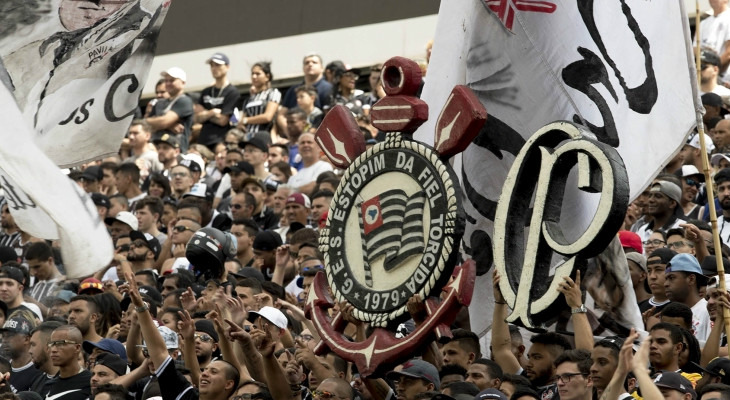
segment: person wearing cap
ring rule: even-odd
[[[285,208],[285,212],[288,224],[290,224],[297,222],[305,226],[308,224],[311,208],[311,202],[307,195],[300,193],[292,193],[287,197]]]
[[[81,180],[83,188],[86,193],[91,193],[99,191],[99,182],[102,177],[102,173],[100,167],[95,165],[92,165],[85,168],[81,176]]]
[[[194,105],[194,122],[202,124],[198,138],[197,143],[207,146],[212,152],[217,144],[224,141],[225,135],[229,128],[229,121],[240,95],[239,91],[229,81],[227,76],[230,66],[230,59],[224,53],[215,53],[205,61],[210,67],[211,74],[214,79],[214,84],[202,90],[198,103]]]
[[[661,392],[664,398],[668,400],[697,400],[696,393],[691,382],[679,373],[670,371],[661,371],[654,379],[654,384]]]
[[[333,171],[332,165],[327,162],[320,159],[320,154],[321,150],[315,139],[314,134],[306,132],[300,135],[297,143],[298,147],[298,151],[302,161],[303,166],[298,173],[289,179],[288,184],[301,193],[310,194],[316,185],[316,179],[322,172]]]
[[[51,335],[48,344],[49,352],[53,365],[59,368],[59,372],[56,376],[56,380],[46,397],[47,399],[60,400],[84,400],[88,399],[91,393],[90,381],[91,373],[87,370],[79,367],[79,360],[82,350],[82,345],[83,337],[77,326],[65,325],[54,330]]]
[[[195,352],[200,368],[203,369],[214,360],[214,354],[218,354],[218,345],[219,337],[211,321],[207,320],[199,320],[195,322],[195,332],[194,336],[195,344]]]
[[[261,230],[276,229],[279,225],[279,218],[274,213],[274,211],[265,205],[266,199],[266,190],[264,185],[261,180],[253,177],[250,177],[243,181],[243,189],[255,198],[255,206],[252,212],[252,218],[257,224]]]
[[[121,211],[114,217],[109,217],[104,221],[109,227],[110,235],[115,245],[120,236],[128,236],[131,231],[138,229],[138,220],[131,212],[125,211]]]
[[[681,201],[682,191],[678,184],[669,181],[659,180],[652,183],[645,213],[653,218],[651,221],[639,227],[636,232],[643,240],[648,240],[652,232],[659,229],[666,231],[672,228],[678,227],[687,221],[679,217],[681,210],[679,207]]]
[[[81,294],[72,298],[69,307],[69,312],[68,323],[78,329],[82,336],[84,341],[95,342],[99,342],[104,338],[97,333],[96,327],[98,320],[102,318],[101,311],[96,300],[92,295]],[[80,346],[83,341],[78,341]]]
[[[696,382],[695,388],[697,392],[701,392],[705,386],[713,384],[718,384],[730,385],[730,359],[723,357],[716,357],[709,362],[704,368],[700,367],[703,372],[702,378]]]
[[[699,133],[692,133],[682,148],[681,153],[684,157],[683,166],[692,166],[700,172],[702,169],[700,139]],[[715,148],[715,146],[711,136],[705,134],[705,147],[709,156]],[[674,174],[681,173],[679,169]]]
[[[90,387],[92,395],[96,395],[98,386],[107,383],[127,373],[127,362],[114,353],[102,353],[97,356],[91,370],[92,375],[90,379]]]
[[[440,388],[440,381],[438,371],[433,365],[426,361],[419,359],[412,359],[403,364],[401,371],[392,371],[387,373],[386,377],[395,382],[396,393],[399,399],[410,400],[415,400],[417,394],[434,390],[438,391]]]
[[[140,168],[135,163],[122,163],[117,169],[115,176],[118,192],[126,197],[128,204],[128,209],[133,209],[135,202],[145,197],[147,194],[141,191],[139,184],[141,176]]]
[[[254,257],[253,267],[257,269],[263,273],[267,280],[271,280],[276,264],[276,249],[283,244],[283,242],[280,235],[272,231],[264,231],[258,233],[254,239],[253,245]]]
[[[0,298],[7,306],[6,318],[16,311],[20,310],[33,311],[24,304],[23,296],[24,284],[24,273],[17,267],[7,265],[0,268]]]
[[[144,119],[151,125],[155,132],[161,131],[172,132],[179,138],[181,151],[187,152],[193,122],[194,106],[192,99],[184,93],[184,87],[187,79],[186,74],[180,67],[173,67],[161,73],[164,79],[166,89],[170,97],[167,99],[161,100],[156,103],[150,116]]]
[[[705,180],[704,176],[694,165],[685,165],[675,172],[675,175],[681,180],[682,194],[680,202],[685,220],[694,219],[698,219],[700,216],[700,211],[702,207],[695,203],[695,199],[700,191],[701,186]]]
[[[138,119],[133,120],[128,130],[128,136],[131,153],[130,156],[123,160],[123,163],[133,163],[137,165],[142,172],[143,178],[154,172],[161,172],[164,168],[158,158],[158,154],[150,144],[152,131],[152,127],[144,120]]]
[[[702,274],[701,266],[694,256],[687,254],[676,254],[667,265],[665,272],[665,280],[664,284],[666,297],[671,301],[682,303],[691,308],[693,316],[692,321],[692,329],[700,344],[704,345],[710,333],[710,318],[707,309],[707,302],[704,298],[700,297],[700,288],[707,285],[708,278]]]
[[[334,87],[329,106],[332,107],[336,105],[343,105],[354,112],[355,109],[360,109],[359,113],[362,114],[362,102],[358,97],[364,93],[363,91],[355,87],[358,79],[361,73],[360,69],[349,66],[345,66],[345,70],[337,72],[335,79],[337,83]],[[326,111],[328,107],[326,105],[324,109]]]
[[[109,209],[111,208],[111,205],[109,197],[103,194],[96,192],[89,194],[92,200],[97,209],[97,212],[101,220],[104,221],[108,216]]]
[[[32,358],[29,352],[31,332],[36,326],[35,322],[20,316],[11,316],[4,324],[0,330],[2,334],[2,347],[6,356],[10,359],[11,368],[10,381],[9,381],[11,389],[15,392],[24,391],[29,389],[32,383],[42,372],[36,368],[33,364]]]
[[[272,176],[272,175],[266,168],[266,164],[268,157],[268,148],[271,143],[271,139],[268,132],[258,132],[260,133],[253,134],[251,138],[240,142],[239,146],[244,149],[244,160],[253,166],[254,172],[253,177],[257,178],[262,181]]]
[[[70,299],[77,295],[75,293],[68,290],[60,290],[50,299],[48,313],[47,318],[55,317],[59,317],[64,320],[68,320],[67,319],[69,312],[69,307]]]
[[[178,157],[180,154],[180,146],[179,141],[176,136],[165,131],[160,137],[153,140],[153,144],[155,145],[157,151],[158,161],[163,165],[163,175],[169,177],[171,168],[178,164]]]
[[[722,85],[718,84],[720,73],[721,64],[720,57],[716,51],[708,47],[702,47],[700,57],[701,57],[700,82],[700,95],[711,92],[718,95],[722,98],[725,105],[730,105],[730,89],[729,89]]]
[[[30,275],[35,277],[35,281],[29,292],[31,297],[42,304],[46,298],[52,297],[56,290],[59,282],[63,277],[56,267],[52,249],[45,241],[32,243],[28,248],[26,255],[26,260]]]
[[[654,307],[655,312],[660,312],[663,307],[670,302],[666,295],[664,286],[665,280],[665,274],[666,266],[677,253],[667,248],[659,248],[650,254],[647,259],[648,282],[652,297],[646,301],[639,303],[639,310],[643,313]]]
[[[164,244],[168,236],[160,231],[157,227],[164,210],[163,202],[160,198],[154,197],[147,197],[142,199],[135,204],[134,214],[138,221],[138,230],[144,233],[149,234],[157,239],[160,244]]]
[[[158,258],[161,252],[161,247],[158,240],[148,233],[143,233],[137,230],[130,232],[130,240],[131,238],[130,248],[126,255],[126,261],[128,261],[132,272],[154,269],[155,267],[155,262]]]
[[[56,321],[45,321],[31,331],[30,346],[29,351],[32,361],[36,368],[42,372],[33,382],[29,390],[37,393],[44,397],[52,387],[54,377],[58,372],[58,367],[54,366],[52,361],[49,356],[49,349],[47,344],[53,331],[63,324]]]
[[[648,271],[646,257],[640,253],[636,252],[627,252],[626,256],[633,288],[636,298],[637,304],[647,301],[652,297],[648,284]]]

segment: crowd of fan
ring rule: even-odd
[[[478,336],[470,330],[467,309],[460,311],[449,339],[424,344],[422,353],[392,370],[368,377],[333,352],[314,355],[320,334],[303,312],[315,274],[325,269],[317,240],[341,175],[325,158],[313,135],[328,109],[342,104],[354,114],[369,146],[384,138],[369,122],[369,107],[384,95],[378,79],[382,65],[371,66],[366,91],[355,88],[361,72],[337,61],[325,65],[317,54],[303,56],[304,81],[282,94],[272,86],[271,64],[260,62],[251,67],[251,92],[243,96],[228,80],[229,58],[218,52],[207,60],[215,83],[198,94],[184,92],[186,73],[176,66],[163,72],[154,98],[133,122],[117,156],[105,158],[68,173],[91,197],[114,242],[115,255],[112,263],[83,280],[68,279],[57,244],[32,237],[16,225],[7,202],[2,202],[0,245],[1,399],[47,399],[52,400],[123,399],[364,399],[625,400],[631,398],[689,400],[730,399],[730,366],[723,313],[730,305],[727,294],[718,289],[700,160],[698,136],[692,136],[678,156],[630,207],[620,239],[627,257],[637,307],[643,313],[644,325],[622,335],[595,339],[579,278],[563,277],[558,289],[571,309],[572,336],[544,332],[528,338],[527,332],[505,322],[510,308],[498,289],[500,275],[494,274],[495,299],[490,350],[483,355]],[[718,150],[713,157],[721,239],[730,241],[724,218],[730,218],[730,168],[730,155]],[[191,239],[211,238],[232,244],[216,272],[204,271],[189,260]],[[332,310],[342,312],[347,322],[344,334],[358,341],[365,340],[371,328],[352,316],[352,306],[341,302]],[[425,306],[416,296],[409,303],[410,318],[397,331],[406,334],[423,322]],[[717,123],[708,129],[707,150],[723,149]]]

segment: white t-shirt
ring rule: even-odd
[[[700,26],[701,46],[705,47],[709,47],[716,51],[718,54],[722,55],[725,49],[725,44],[730,38],[730,11],[725,11],[716,16],[711,16],[702,21]]]
[[[322,161],[318,161],[309,167],[302,168],[297,174],[293,176],[289,179],[288,184],[293,187],[298,189],[300,187],[315,181],[321,173],[333,170],[332,165],[326,162]]]
[[[703,298],[694,305],[691,308],[693,314],[692,323],[692,328],[695,336],[698,340],[701,346],[703,346],[709,336],[711,329],[711,323],[709,314],[707,310],[707,300]]]

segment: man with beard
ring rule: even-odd
[[[661,181],[656,181],[651,187],[645,213],[652,217],[652,221],[638,227],[636,233],[641,237],[642,241],[647,241],[654,230],[660,230],[667,231],[670,229],[679,227],[680,224],[684,224],[686,222],[677,215],[682,214],[680,204],[681,204],[682,190],[678,182],[663,180]],[[676,177],[672,176],[675,181]]]
[[[154,140],[153,142],[157,150],[158,161],[163,165],[163,175],[169,177],[171,168],[172,168],[178,164],[178,156],[180,153],[180,147],[178,139],[169,133],[164,133],[159,138]]]
[[[97,356],[91,371],[92,375],[90,379],[90,384],[92,395],[96,395],[96,389],[101,385],[112,381],[127,372],[127,365],[125,360],[121,359],[118,355],[110,353],[102,353]]]
[[[161,247],[158,240],[148,233],[143,233],[139,231],[132,231],[130,234],[131,243],[128,251],[126,255],[119,253],[114,258],[121,263],[128,263],[133,273],[154,268],[157,259],[161,251]]]
[[[702,346],[706,341],[710,332],[710,318],[707,309],[707,300],[701,297],[699,293],[700,288],[707,285],[708,279],[702,272],[700,265],[694,256],[687,254],[678,254],[672,258],[665,271],[665,280],[664,285],[666,295],[670,301],[681,303],[692,309],[692,331]]]
[[[52,321],[46,321],[31,331],[30,346],[29,353],[31,356],[32,361],[36,368],[42,372],[32,383],[29,390],[37,393],[44,397],[50,390],[54,382],[54,377],[58,372],[58,367],[54,366],[49,356],[47,344],[53,331],[62,325],[60,322]]]
[[[714,178],[719,202],[722,209],[722,215],[718,216],[717,221],[717,225],[719,228],[719,235],[724,244],[730,246],[730,168],[725,168],[715,174]]]
[[[10,358],[11,368],[10,380],[9,381],[11,390],[15,393],[28,390],[33,382],[42,372],[36,368],[29,353],[30,345],[30,332],[34,327],[32,322],[22,317],[16,316],[8,319],[0,330],[2,333],[2,346],[6,355]]]
[[[84,340],[92,342],[98,342],[104,338],[98,334],[96,328],[97,321],[101,318],[101,311],[97,302],[93,296],[85,295],[78,295],[71,299],[69,307],[69,312],[68,323],[78,329]],[[80,346],[83,341],[78,341]]]

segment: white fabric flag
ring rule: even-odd
[[[505,177],[525,140],[546,124],[560,120],[574,121],[589,127],[599,140],[616,148],[624,160],[629,176],[632,199],[637,196],[656,174],[681,147],[696,121],[691,87],[692,71],[681,1],[583,1],[474,0],[457,2],[442,2],[432,55],[422,96],[429,105],[430,118],[415,134],[416,139],[432,143],[435,121],[453,85],[466,84],[478,95],[488,112],[487,126],[454,164],[460,176],[464,190],[467,225],[464,237],[465,247],[472,257],[491,262],[491,238],[495,210]],[[478,277],[472,309],[472,330],[482,335],[489,329],[491,318],[491,280],[491,272]],[[573,216],[564,228],[578,234],[595,212],[595,198],[576,191],[566,194],[562,212]]]
[[[60,172],[57,166],[68,167],[116,153],[134,115],[143,86],[147,79],[161,26],[172,0],[82,1],[53,0],[49,2],[16,2],[5,7],[0,15],[0,79],[3,85],[2,104],[13,120],[0,128],[0,135],[5,139],[0,160],[0,178],[11,212],[20,228],[33,236],[46,239],[60,239],[67,274],[72,277],[88,275],[108,264],[113,254],[111,240],[89,197]]]
[[[0,140],[3,144],[0,148],[0,177],[11,213],[22,216],[29,215],[15,212],[26,210],[38,210],[42,218],[30,221],[16,221],[22,226],[38,227],[42,231],[30,233],[39,237],[56,237],[60,238],[62,255],[68,277],[79,277],[91,274],[111,261],[113,254],[112,242],[105,225],[100,219],[95,206],[88,195],[75,183],[64,175],[61,171],[31,140],[32,134],[14,100],[4,85],[0,85],[0,107],[3,111],[4,120],[0,130]]]
[[[60,167],[74,166],[89,160],[116,153],[130,123],[148,75],[159,31],[170,4],[170,0],[133,0],[129,1],[69,1],[51,2],[51,13],[42,13],[47,6],[34,2],[18,2],[17,9],[0,18],[0,24],[19,25],[16,30],[0,41],[0,57],[10,76],[14,96],[26,121],[35,133],[33,137],[40,148]],[[24,27],[25,20],[13,20],[24,14],[38,14],[39,20]]]

